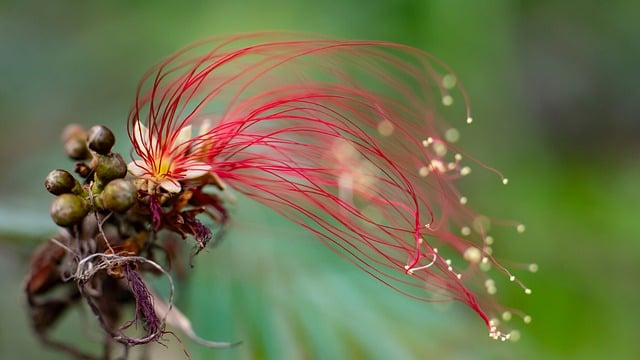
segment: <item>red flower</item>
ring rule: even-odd
[[[128,120],[129,135],[139,159],[129,169],[170,192],[179,192],[183,181],[210,173],[236,190],[268,206],[307,229],[367,273],[404,294],[432,301],[457,300],[469,305],[486,323],[493,338],[509,337],[495,328],[498,320],[490,320],[500,309],[492,297],[496,287],[480,268],[493,263],[484,219],[465,207],[466,200],[454,187],[454,180],[469,173],[463,155],[453,144],[460,134],[440,117],[441,107],[451,105],[453,97],[448,91],[456,86],[454,75],[446,66],[427,53],[406,46],[374,41],[347,41],[305,37],[302,41],[298,35],[261,33],[211,39],[181,50],[145,74],[137,98]],[[201,128],[198,135],[191,137],[191,126]],[[457,122],[472,122],[468,113]]]

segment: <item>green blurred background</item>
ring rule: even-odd
[[[64,359],[61,355],[42,348],[29,330],[19,291],[30,250],[55,229],[47,214],[51,198],[42,187],[43,178],[52,168],[69,168],[58,139],[65,123],[106,124],[120,134],[118,150],[128,154],[123,128],[139,77],[153,63],[192,41],[216,34],[272,29],[301,30],[342,37],[387,40],[419,47],[443,59],[456,71],[470,95],[476,124],[463,129],[463,148],[503,172],[512,180],[506,188],[488,174],[478,174],[461,184],[475,209],[493,216],[523,220],[528,232],[515,236],[513,231],[499,231],[495,252],[499,258],[538,263],[541,271],[534,275],[518,272],[534,294],[526,297],[518,287],[503,283],[498,293],[505,302],[533,316],[531,325],[513,324],[522,333],[519,343],[499,343],[488,338],[482,322],[470,311],[458,303],[445,308],[407,299],[367,276],[303,232],[276,218],[269,210],[243,200],[234,211],[234,223],[220,246],[198,257],[189,282],[180,288],[179,306],[191,317],[195,329],[206,339],[245,341],[240,348],[220,351],[205,349],[182,338],[193,359],[309,358],[440,359],[640,359],[640,345],[637,328],[640,321],[640,205],[639,120],[640,1],[457,1],[453,0],[231,1],[134,2],[28,1],[5,0],[0,2],[0,293],[0,359]],[[80,318],[76,312],[57,331],[57,338],[79,339],[87,331],[72,320]],[[167,348],[154,346],[152,359],[183,357],[179,343],[171,338]],[[96,341],[84,341],[87,348],[96,347]]]

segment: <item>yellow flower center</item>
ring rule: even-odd
[[[160,178],[167,177],[171,172],[173,167],[173,163],[171,158],[167,157],[162,157],[158,163],[157,161],[155,172],[155,176],[156,178]]]

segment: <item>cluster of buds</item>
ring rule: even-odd
[[[118,213],[122,213],[130,209],[136,201],[138,192],[133,180],[124,179],[127,173],[127,165],[120,154],[110,152],[115,142],[115,136],[109,129],[103,126],[94,126],[87,133],[80,125],[69,125],[62,136],[68,156],[77,161],[76,172],[83,178],[91,180],[83,186],[69,171],[58,169],[54,170],[45,178],[45,187],[51,193],[57,196],[51,207],[51,216],[55,223],[61,226],[70,226],[79,224],[89,212],[102,211],[112,211]],[[90,160],[89,164],[85,163],[86,160]]]
[[[208,346],[225,347],[233,344],[208,342],[198,339],[191,329],[188,320],[172,306],[173,281],[167,269],[171,266],[178,274],[184,265],[180,258],[180,238],[191,236],[196,240],[196,251],[202,250],[213,237],[211,230],[197,219],[196,215],[206,213],[213,219],[212,223],[222,226],[228,216],[218,194],[203,192],[203,186],[186,187],[176,194],[159,191],[150,192],[147,180],[128,176],[127,165],[121,155],[112,151],[115,141],[115,135],[106,126],[95,126],[87,130],[76,124],[65,127],[62,138],[65,150],[69,158],[76,161],[74,171],[78,178],[66,170],[58,169],[51,171],[45,179],[45,188],[55,196],[50,211],[52,220],[60,227],[60,233],[39,246],[32,256],[29,273],[25,283],[25,291],[34,330],[44,343],[77,358],[108,358],[108,352],[98,357],[85,353],[71,345],[53,340],[48,334],[67,309],[82,302],[88,304],[105,333],[105,349],[109,349],[113,343],[122,343],[126,348],[159,340],[166,333],[165,324],[177,324],[187,335]],[[150,291],[143,278],[146,274],[152,275],[165,274],[170,284],[171,292],[166,300]],[[127,303],[135,307],[135,319],[122,323],[120,318]],[[162,265],[157,262],[159,252],[166,263]],[[136,329],[143,329],[145,334],[134,336]]]

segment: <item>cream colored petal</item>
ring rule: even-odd
[[[185,177],[187,178],[191,178],[204,175],[212,169],[211,165],[207,164],[207,163],[195,160],[189,160],[183,164],[183,167],[187,169]],[[199,174],[195,176],[187,175],[190,174]]]
[[[209,118],[205,119],[201,123],[198,135],[202,135],[206,133],[211,129],[212,129],[212,123],[211,119],[207,119]]]
[[[181,191],[181,186],[179,182],[173,179],[162,179],[164,180],[160,181],[159,186],[171,193],[177,193]]]
[[[136,121],[134,125],[134,137],[141,140],[148,138],[148,130],[140,121]]]
[[[206,118],[202,121],[197,135],[201,137],[211,130],[213,127],[211,119]],[[202,140],[197,140],[199,141],[194,142],[192,149],[193,153],[197,154],[205,151],[212,146],[211,144],[203,142]]]
[[[186,179],[194,179],[205,175],[209,172],[208,168],[207,170],[203,169],[192,169],[186,171],[184,177]]]
[[[181,144],[187,141],[191,138],[192,132],[192,127],[193,126],[190,125],[183,127],[179,132],[174,143],[176,146]]]
[[[145,149],[152,149],[155,147],[156,141],[155,137],[149,135],[149,131],[140,121],[136,121],[134,128],[134,138],[142,144]]]
[[[141,160],[134,160],[128,164],[128,171],[133,175],[138,177],[143,176],[148,173],[148,169],[145,162]]]
[[[137,137],[144,137],[148,136],[148,130],[140,121],[136,121],[136,122],[134,125],[134,133],[136,136]]]

